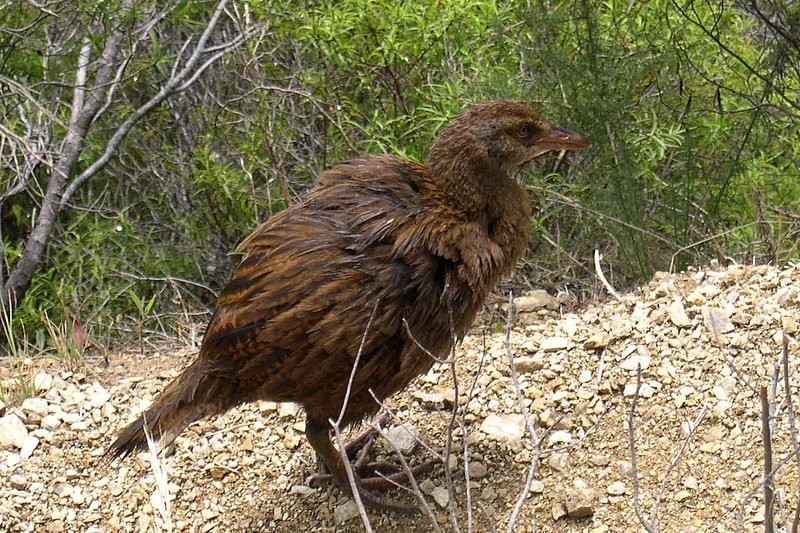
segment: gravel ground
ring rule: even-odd
[[[458,405],[448,477],[442,467],[418,478],[431,515],[412,516],[372,510],[367,514],[375,531],[505,531],[533,464],[536,469],[529,494],[514,519],[515,531],[641,531],[635,501],[650,527],[662,531],[763,531],[765,516],[760,482],[764,459],[759,391],[766,385],[771,406],[777,521],[780,530],[788,530],[798,503],[800,480],[791,433],[791,409],[800,409],[797,328],[800,317],[800,267],[736,266],[675,274],[658,273],[649,284],[633,292],[568,313],[549,297],[536,291],[515,301],[518,312],[509,337],[525,409],[521,409],[506,350],[506,335],[486,326],[476,329],[456,351],[455,382],[450,365],[438,365],[389,402],[391,441],[412,465],[431,457],[425,445],[441,455],[455,399]],[[81,372],[65,372],[55,362],[37,359],[36,396],[17,406],[0,405],[0,530],[7,531],[228,531],[363,531],[356,506],[336,489],[307,486],[317,464],[304,436],[304,414],[296,406],[259,402],[190,426],[161,464],[166,478],[159,493],[148,453],[107,464],[101,458],[114,433],[142,409],[193,358],[194,350],[175,347],[140,357],[136,351],[113,355],[108,369],[88,359]],[[783,333],[789,336],[788,365],[792,395],[787,399],[780,365]],[[0,376],[6,388],[14,386],[17,369],[2,359]],[[372,457],[397,460],[384,440],[372,449]],[[630,452],[628,422],[634,400],[634,452]],[[523,412],[536,424],[538,438],[531,438]],[[402,491],[391,491],[392,499],[408,498]],[[402,439],[410,433],[426,444]],[[643,369],[637,395],[637,370]]]

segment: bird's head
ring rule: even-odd
[[[439,135],[431,150],[429,161],[441,157],[453,157],[457,153],[462,157],[469,157],[473,162],[477,159],[498,167],[505,172],[511,167],[522,164],[548,151],[579,150],[591,147],[591,143],[581,135],[552,124],[527,105],[519,102],[499,100],[493,100],[474,105],[448,124]]]

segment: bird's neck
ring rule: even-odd
[[[430,174],[454,206],[464,210],[469,215],[474,216],[484,213],[494,197],[499,186],[509,179],[505,170],[493,163],[473,143],[461,143],[442,146],[435,144],[431,149],[427,163]]]

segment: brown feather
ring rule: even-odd
[[[339,417],[349,377],[365,332],[364,345],[343,423],[354,423],[378,410],[372,392],[380,401],[406,386],[413,378],[429,369],[434,361],[427,352],[443,358],[468,330],[487,295],[501,278],[510,274],[524,250],[530,234],[530,208],[525,193],[507,173],[508,169],[560,144],[573,149],[589,146],[579,135],[562,133],[522,103],[494,101],[476,105],[451,123],[438,135],[425,165],[388,155],[373,155],[342,163],[320,174],[318,185],[297,204],[267,220],[242,242],[238,249],[247,253],[221,296],[209,325],[197,360],[163,392],[146,414],[147,423],[165,446],[193,420],[223,411],[242,402],[258,399],[299,402],[308,415],[309,439],[338,478],[342,474],[326,431],[328,419]],[[124,454],[144,446],[141,417],[123,431],[110,450],[112,454]]]

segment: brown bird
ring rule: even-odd
[[[469,108],[439,132],[425,165],[390,155],[373,155],[341,163],[321,173],[317,185],[301,201],[269,219],[244,240],[237,249],[248,252],[220,296],[197,359],[161,393],[148,410],[120,433],[108,452],[121,457],[146,447],[144,424],[162,448],[171,442],[192,422],[256,400],[299,402],[307,412],[306,436],[339,486],[350,493],[345,463],[331,441],[331,420],[339,420],[356,358],[357,364],[340,425],[344,428],[378,412],[379,403],[433,366],[433,356],[446,358],[454,343],[464,336],[488,294],[500,279],[509,275],[525,249],[530,233],[530,208],[526,194],[507,171],[550,150],[578,150],[591,146],[582,136],[553,125],[522,102],[488,101]],[[356,476],[357,489],[365,504],[395,508],[372,491],[381,484]]]

